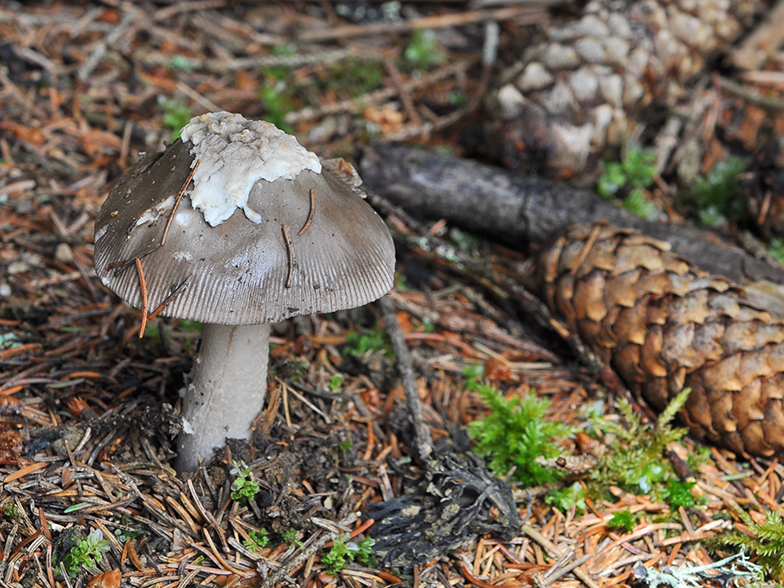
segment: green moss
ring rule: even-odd
[[[749,514],[737,508],[736,513],[750,530],[750,535],[736,531],[724,534],[716,538],[714,544],[722,546],[736,547],[746,554],[756,558],[756,563],[762,566],[764,570],[773,579],[780,582],[784,580],[784,520],[780,511],[769,510],[765,512],[765,519],[763,523],[756,523]]]
[[[384,70],[381,63],[356,59],[346,59],[334,63],[331,67],[326,82],[327,89],[347,97],[358,97],[368,92],[381,88],[383,84]]]
[[[689,195],[688,199],[696,205],[699,219],[702,225],[712,227],[727,221],[735,222],[745,220],[747,212],[744,202],[739,196],[739,186],[737,182],[738,175],[744,171],[746,164],[742,159],[735,157],[730,157],[725,160],[717,163],[707,175],[699,179]]]
[[[697,506],[700,502],[704,502],[704,498],[698,501],[691,493],[691,489],[696,485],[696,481],[683,481],[673,477],[669,477],[662,492],[664,501],[668,504],[671,510],[676,511],[680,508],[691,508]]]
[[[655,164],[656,156],[654,151],[642,149],[634,146],[629,146],[622,160],[607,162],[603,174],[597,182],[596,190],[599,195],[607,200],[622,199],[621,205],[625,208],[644,218],[653,218],[658,214],[659,210],[654,203],[647,198],[644,190],[652,185],[656,174],[656,168]]]
[[[557,471],[540,465],[537,461],[538,457],[551,458],[559,456],[563,451],[558,442],[569,437],[573,432],[572,428],[562,423],[547,421],[546,415],[550,402],[545,399],[540,399],[532,392],[523,396],[517,396],[507,400],[496,388],[489,384],[469,381],[467,387],[478,393],[490,410],[488,415],[469,424],[468,431],[475,444],[476,452],[487,459],[489,467],[499,476],[506,476],[514,466],[513,478],[528,486],[536,486],[559,480],[562,475]]]
[[[650,494],[656,499],[663,499],[667,488],[665,483],[674,473],[668,460],[664,455],[664,450],[669,444],[680,440],[686,432],[686,428],[674,428],[671,423],[677,413],[685,403],[691,390],[687,388],[674,398],[660,416],[657,427],[645,426],[627,399],[620,399],[616,405],[622,417],[622,423],[614,422],[604,419],[592,419],[592,426],[606,437],[607,451],[601,458],[598,466],[592,473],[590,487],[600,495],[611,486],[616,486],[635,494]]]
[[[269,540],[268,534],[266,530],[262,528],[257,531],[249,531],[248,534],[251,540],[244,540],[243,545],[252,552],[254,552],[264,548],[268,544]]]
[[[343,348],[342,353],[344,357],[357,357],[369,354],[373,354],[381,352],[388,353],[387,339],[383,331],[378,327],[361,334],[356,331],[349,332],[346,337],[346,347]]]
[[[553,491],[549,492],[545,498],[545,502],[556,508],[562,512],[567,512],[573,508],[579,513],[584,512],[587,507],[585,500],[587,495],[587,491],[580,482],[573,482],[573,483]]]
[[[637,521],[637,517],[628,509],[614,513],[611,519],[608,521],[607,526],[611,528],[618,528],[623,529],[627,532],[632,532]]]

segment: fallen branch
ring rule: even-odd
[[[440,218],[476,233],[483,234],[518,249],[524,248],[531,243],[542,243],[559,231],[572,224],[604,221],[617,226],[634,228],[656,239],[670,243],[674,252],[685,257],[712,274],[725,276],[738,283],[761,280],[784,284],[784,269],[772,266],[736,247],[722,242],[715,233],[684,225],[668,225],[646,220],[601,199],[591,191],[553,182],[458,158],[445,156],[407,147],[388,144],[375,144],[365,150],[360,163],[361,174],[367,187],[418,218]]]

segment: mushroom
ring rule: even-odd
[[[95,224],[95,270],[105,286],[131,304],[143,310],[143,321],[154,309],[167,316],[204,322],[200,351],[186,387],[183,405],[183,431],[178,440],[177,469],[190,472],[228,438],[250,439],[252,423],[264,405],[270,324],[297,315],[329,312],[360,306],[383,296],[393,286],[394,248],[387,226],[365,201],[357,172],[342,159],[321,161],[275,125],[220,111],[193,118],[173,144],[158,155],[143,160],[120,179],[105,200]]]

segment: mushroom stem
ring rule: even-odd
[[[251,435],[251,425],[263,407],[266,385],[270,324],[235,326],[205,324],[202,334],[201,349],[192,373],[192,380],[187,386],[183,406],[184,427],[178,441],[177,471],[184,472],[195,470],[200,459],[209,461],[215,448],[223,446],[226,438],[250,439]]]

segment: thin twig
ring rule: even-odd
[[[315,188],[311,188],[309,193],[310,201],[310,207],[309,214],[307,220],[305,224],[296,235],[303,235],[310,227],[313,221],[315,213]]]
[[[522,532],[544,548],[551,557],[559,558],[562,554],[560,549],[543,535],[528,524],[522,524]],[[576,567],[573,572],[576,577],[591,588],[599,588],[597,583],[593,580],[587,572],[580,567]]]
[[[157,317],[159,313],[163,311],[170,301],[173,298],[180,293],[187,282],[191,277],[191,275],[188,275],[160,304],[147,318],[148,321],[150,321]]]
[[[129,5],[130,9],[123,13],[121,20],[111,32],[103,40],[98,43],[79,69],[77,76],[79,80],[87,80],[108,49],[114,46],[114,45],[131,26],[138,22],[141,15],[137,9]]]
[[[486,9],[451,13],[442,15],[422,17],[382,24],[358,25],[354,24],[308,30],[301,33],[297,38],[301,41],[322,41],[334,39],[344,40],[350,37],[378,35],[409,31],[417,29],[431,29],[465,25],[490,20],[506,20],[515,19],[516,24],[527,24],[540,23],[547,20],[548,16],[546,8],[523,6],[514,6],[495,9]]]
[[[142,297],[142,306],[141,310],[142,316],[139,334],[139,338],[143,337],[148,319],[148,295],[144,273],[140,258],[136,256],[135,263],[138,275]]]
[[[285,287],[290,289],[293,275],[293,270],[295,263],[293,249],[293,245],[291,237],[285,224],[282,224],[281,226],[287,251],[288,261],[288,272]]]
[[[395,312],[394,304],[389,296],[384,296],[379,301],[382,310],[386,331],[392,345],[395,355],[399,374],[406,397],[408,407],[415,431],[415,440],[417,452],[421,461],[427,461],[433,451],[432,437],[424,416],[423,404],[419,396],[412,360]]]
[[[388,87],[366,93],[357,97],[337,102],[326,102],[317,108],[308,107],[289,113],[285,117],[285,122],[292,124],[305,120],[319,119],[325,116],[342,112],[355,113],[368,106],[384,102],[395,97],[398,93],[398,87]],[[463,74],[479,60],[475,56],[457,61],[453,64],[442,67],[430,74],[406,82],[401,85],[402,90],[409,92],[430,86],[442,81],[448,77]]]
[[[722,89],[749,102],[754,105],[764,109],[784,111],[784,101],[773,97],[764,96],[753,90],[747,88],[735,82],[723,77],[718,77],[719,84]]]
[[[177,89],[202,107],[209,111],[220,111],[221,107],[216,104],[183,82],[179,81],[177,84]]]
[[[161,22],[184,12],[198,11],[200,12],[222,7],[226,4],[226,0],[202,0],[200,1],[193,1],[179,2],[158,10],[152,16],[153,22]]]
[[[165,245],[170,227],[173,221],[174,216],[180,202],[200,163],[200,160],[196,160],[194,165],[178,193],[166,224],[164,230],[160,245],[161,247]]]
[[[268,588],[276,585],[280,582],[290,573],[306,561],[332,539],[331,534],[325,533],[306,548],[296,557],[279,569],[262,584],[262,588]],[[352,524],[358,519],[358,515],[353,513],[336,524],[339,526],[347,526]]]
[[[173,221],[174,215],[187,187],[192,179],[201,160],[197,160],[189,175],[178,193],[166,223],[160,243],[154,244],[135,258],[138,266],[138,259],[146,256],[152,253],[161,247],[165,245],[170,227]],[[105,266],[105,271],[110,271],[122,268],[128,264],[132,263],[135,259],[131,259],[110,263]]]
[[[392,59],[386,59],[385,64],[386,68],[390,76],[393,85],[398,91],[401,101],[410,120],[413,124],[419,125],[423,122],[415,106],[410,92],[403,86],[404,82],[403,77]]]

